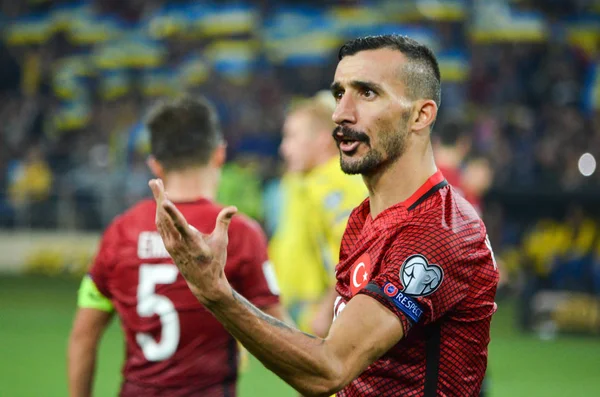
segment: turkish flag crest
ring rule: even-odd
[[[358,258],[351,268],[350,275],[350,289],[353,296],[366,286],[370,280],[372,268],[371,260],[369,254],[365,253]]]

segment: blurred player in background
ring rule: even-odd
[[[121,397],[156,396],[235,396],[238,359],[236,342],[209,312],[198,303],[167,252],[155,225],[156,203],[152,200],[144,200],[114,220],[104,234],[97,256],[81,286],[78,299],[78,308],[69,342],[68,357],[69,394],[74,397],[91,396],[97,348],[102,335],[114,313],[120,317],[126,340],[126,354]],[[153,173],[165,181],[169,195],[198,231],[207,232],[212,229],[221,207],[213,201],[217,189],[221,167],[225,160],[225,146],[215,111],[205,99],[195,99],[187,96],[160,105],[151,112],[147,125],[151,138],[151,156],[148,163]],[[238,291],[263,310],[278,318],[282,318],[277,287],[267,256],[266,238],[258,224],[243,215],[232,222],[227,262],[225,272]]]
[[[300,329],[321,336],[326,336],[333,317],[333,305],[335,298],[335,266],[338,261],[341,240],[351,211],[362,202],[368,194],[360,176],[345,175],[340,168],[338,150],[330,135],[335,126],[330,118],[336,104],[329,91],[323,91],[310,99],[301,101],[291,108],[283,128],[283,138],[280,149],[286,164],[286,173],[282,179],[283,208],[276,231],[269,245],[269,254],[275,266],[284,305]]]
[[[432,137],[432,144],[437,167],[442,172],[449,184],[459,191],[462,191],[461,186],[462,182],[461,169],[464,160],[471,148],[471,140],[462,130],[458,123],[449,123],[441,128]]]
[[[337,268],[335,318],[326,339],[303,333],[265,314],[237,293],[222,271],[228,243],[228,227],[236,209],[229,206],[220,213],[212,234],[204,235],[190,228],[184,216],[169,199],[160,180],[150,181],[157,206],[157,224],[165,245],[197,298],[257,359],[304,395],[321,396],[337,392],[339,397],[454,396],[478,396],[486,369],[491,318],[496,309],[494,300],[498,281],[498,273],[485,226],[472,206],[449,185],[435,165],[430,136],[441,99],[440,70],[435,56],[430,49],[405,36],[385,35],[355,39],[342,46],[332,88],[337,103],[333,118],[337,126],[333,134],[339,148],[342,171],[351,174],[361,174],[370,196],[351,213],[343,239]]]
[[[472,153],[467,156],[462,172],[461,188],[464,196],[479,213],[485,217],[485,207],[483,201],[485,195],[492,185],[494,173],[489,161],[485,156],[476,153]]]
[[[493,178],[493,173],[491,165],[486,157],[471,152],[471,139],[458,123],[450,123],[442,127],[432,138],[433,149],[437,167],[442,172],[449,184],[453,186],[477,210],[480,216],[483,212],[483,197],[492,184]]]

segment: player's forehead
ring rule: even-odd
[[[284,122],[283,131],[285,135],[299,135],[303,134],[305,130],[309,128],[308,124],[311,120],[310,115],[307,111],[300,110],[296,110],[288,114]]]
[[[349,56],[344,57],[338,64],[334,77],[333,84],[343,87],[350,86],[351,81],[370,81],[384,86],[387,85],[391,87],[402,84],[400,72],[407,61],[406,58],[400,51],[388,48],[382,48],[373,50],[365,50]]]

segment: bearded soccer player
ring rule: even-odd
[[[70,395],[79,397],[91,395],[97,346],[106,327],[115,311],[120,318],[126,339],[126,354],[120,395],[126,397],[153,396],[199,396],[208,397],[235,396],[238,357],[236,342],[210,312],[200,305],[166,251],[155,224],[156,203],[152,200],[144,200],[114,220],[103,236],[98,254],[80,288],[77,311],[69,342],[68,365]],[[154,174],[164,180],[171,199],[198,232],[210,232],[221,209],[214,201],[221,167],[225,158],[225,147],[216,114],[212,106],[202,98],[183,97],[160,105],[151,113],[147,125],[150,134],[152,155],[148,163]],[[229,232],[230,241],[224,273],[233,286],[251,302],[273,316],[281,318],[277,289],[267,256],[266,239],[258,224],[245,217],[233,219]]]
[[[340,151],[341,167],[346,173],[361,173],[370,195],[351,215],[342,243],[339,263],[336,268],[338,298],[335,319],[326,339],[305,334],[265,314],[237,293],[221,270],[226,260],[227,229],[236,208],[228,207],[219,214],[214,231],[208,236],[190,229],[183,214],[173,205],[160,180],[150,182],[157,204],[157,225],[168,249],[197,299],[252,353],[274,372],[304,395],[325,396],[335,392],[340,396],[477,396],[486,368],[491,318],[496,308],[494,301],[498,275],[484,225],[473,208],[447,184],[434,162],[430,137],[440,101],[440,75],[436,58],[430,49],[404,36],[388,35],[355,39],[341,47],[332,90],[337,103],[333,118],[338,127],[333,131]]]

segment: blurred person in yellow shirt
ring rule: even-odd
[[[10,179],[9,192],[12,204],[16,207],[20,207],[29,203],[43,201],[49,197],[52,185],[53,176],[49,166],[44,159],[39,147],[33,146],[28,152],[24,160],[18,164],[14,170]]]
[[[15,214],[15,221],[18,226],[51,228],[56,219],[51,197],[53,178],[52,171],[38,146],[32,146],[27,152],[23,159],[14,162],[8,168],[7,173],[9,202]]]
[[[300,329],[322,336],[326,336],[333,317],[333,305],[335,298],[335,267],[338,260],[341,241],[350,212],[367,197],[367,191],[359,175],[345,175],[340,168],[339,152],[331,135],[335,126],[331,118],[336,104],[329,92],[321,91],[315,97],[296,103],[290,110],[285,120],[280,151],[286,163],[286,170],[280,185],[282,197],[281,210],[277,227],[269,245],[269,255],[274,264],[280,285],[283,303]]]

